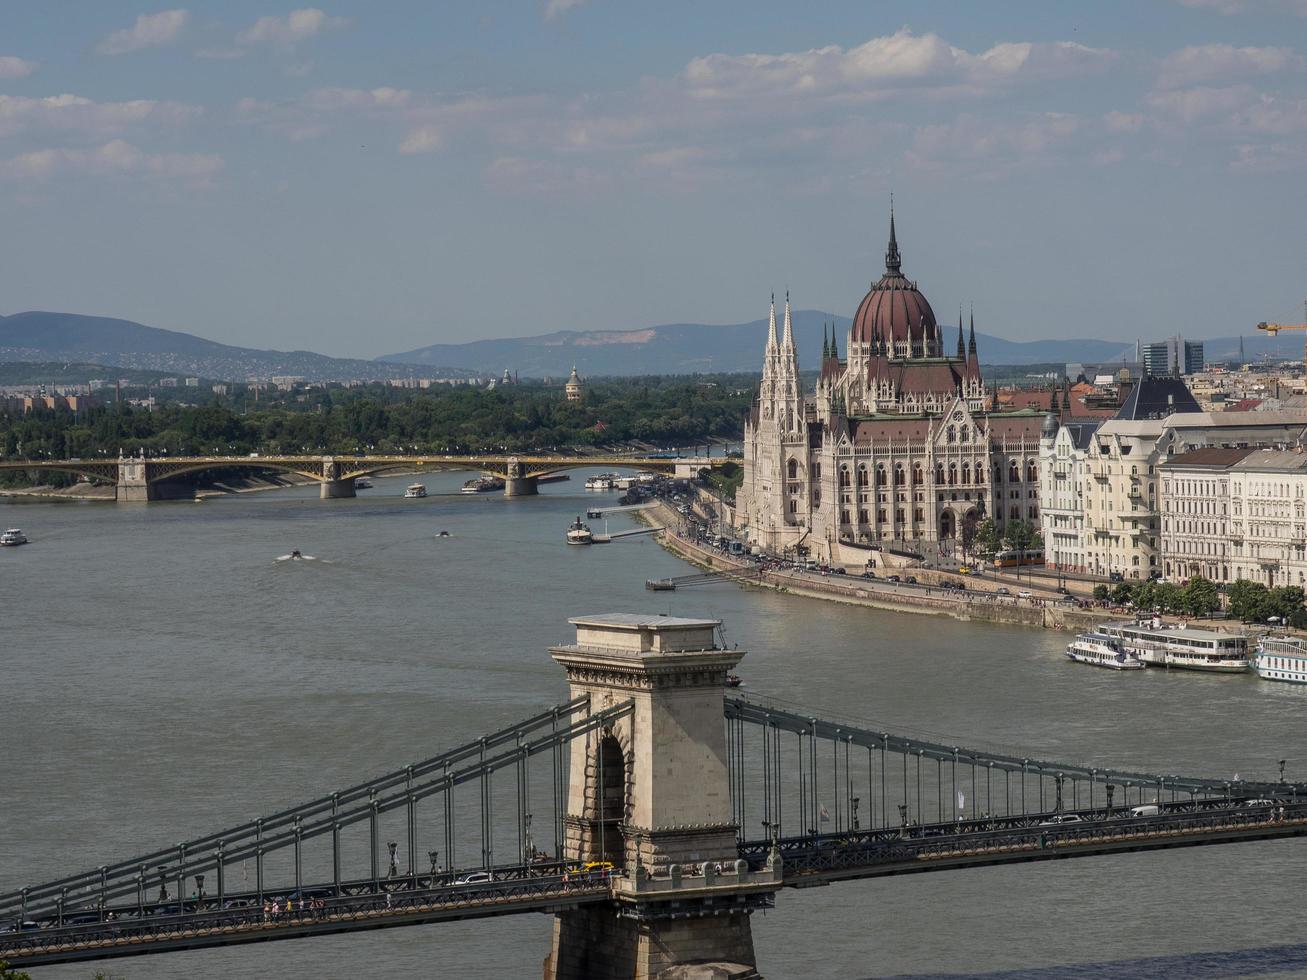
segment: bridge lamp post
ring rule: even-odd
[[[205,874],[196,874],[194,877],[195,881],[197,902],[197,911],[204,898],[204,890]]]
[[[160,865],[158,868],[160,887],[158,902],[162,903],[166,901],[168,897],[166,887],[166,874],[167,870],[166,866]]]
[[[855,796],[851,798],[852,809],[851,816],[852,830],[856,831],[860,829],[858,810],[860,801],[859,797]]]
[[[430,865],[430,874],[434,877],[436,874],[438,869],[439,855],[439,850],[431,850],[427,852]]]

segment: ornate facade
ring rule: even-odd
[[[774,553],[797,551],[848,564],[866,563],[872,546],[922,547],[966,537],[965,529],[990,516],[1001,524],[1014,519],[1038,520],[1038,463],[1042,417],[1031,410],[1002,414],[989,412],[972,321],[968,338],[959,319],[956,349],[949,354],[943,332],[926,297],[904,276],[892,213],[885,272],[859,304],[841,358],[834,330],[825,338],[814,392],[808,396],[801,385],[788,295],[779,341],[773,297],[759,394],[745,428],[745,478],[737,498],[738,520],[749,540]]]

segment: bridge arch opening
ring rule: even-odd
[[[591,831],[585,852],[586,861],[608,861],[619,869],[625,864],[625,843],[623,830],[626,826],[629,800],[629,768],[622,744],[610,728],[602,734],[595,749],[589,806],[591,821]]]

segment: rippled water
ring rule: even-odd
[[[723,585],[653,595],[643,581],[689,570],[645,538],[581,550],[562,545],[564,526],[588,501],[579,474],[532,499],[456,495],[465,473],[426,477],[433,497],[401,500],[406,478],[383,479],[353,501],[319,501],[313,488],[150,506],[59,503],[0,504],[0,524],[24,526],[33,544],[0,551],[0,678],[0,891],[89,867],[257,815],[404,764],[563,700],[566,685],[544,648],[568,637],[567,616],[607,611],[658,611],[723,617],[729,640],[750,651],[741,668],[750,691],[777,695],[819,711],[1036,755],[1171,772],[1272,777],[1282,757],[1291,776],[1307,779],[1307,690],[1255,679],[1152,671],[1123,675],[1065,663],[1063,635],[853,608]],[[1304,844],[1275,842],[933,874],[782,893],[774,911],[753,920],[761,968],[769,978],[960,974],[1065,977],[1307,975],[1307,924],[1302,917]],[[549,944],[548,917],[516,917],[116,961],[110,972],[131,978],[309,976],[536,977]],[[90,977],[93,966],[39,970],[38,977]],[[319,562],[276,562],[295,547]]]

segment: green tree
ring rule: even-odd
[[[0,980],[31,980],[29,973],[9,969],[7,961],[0,960]]]
[[[1123,604],[1133,601],[1133,587],[1129,583],[1121,582],[1116,585],[1112,590],[1111,598],[1114,603],[1119,604]]]
[[[1182,604],[1184,609],[1188,614],[1201,617],[1210,615],[1220,609],[1220,600],[1218,591],[1215,583],[1201,576],[1193,576],[1183,590]]]
[[[977,526],[973,540],[973,546],[975,553],[987,559],[992,558],[1000,549],[1002,540],[994,521],[987,517]]]
[[[1268,597],[1268,591],[1265,586],[1245,579],[1238,579],[1230,587],[1228,593],[1230,615],[1244,622],[1257,621],[1264,618]]]
[[[1094,586],[1092,595],[1094,600],[1099,601],[1107,601],[1111,595],[1111,591],[1106,584],[1101,583]]]
[[[1153,589],[1153,604],[1163,612],[1167,613],[1179,611],[1183,608],[1183,593],[1180,587],[1173,583],[1165,582],[1157,582]]]
[[[1035,547],[1040,538],[1037,527],[1030,522],[1025,520],[1010,521],[1005,525],[1003,537],[1009,547],[1018,552],[1019,556],[1024,556],[1024,552]]]

